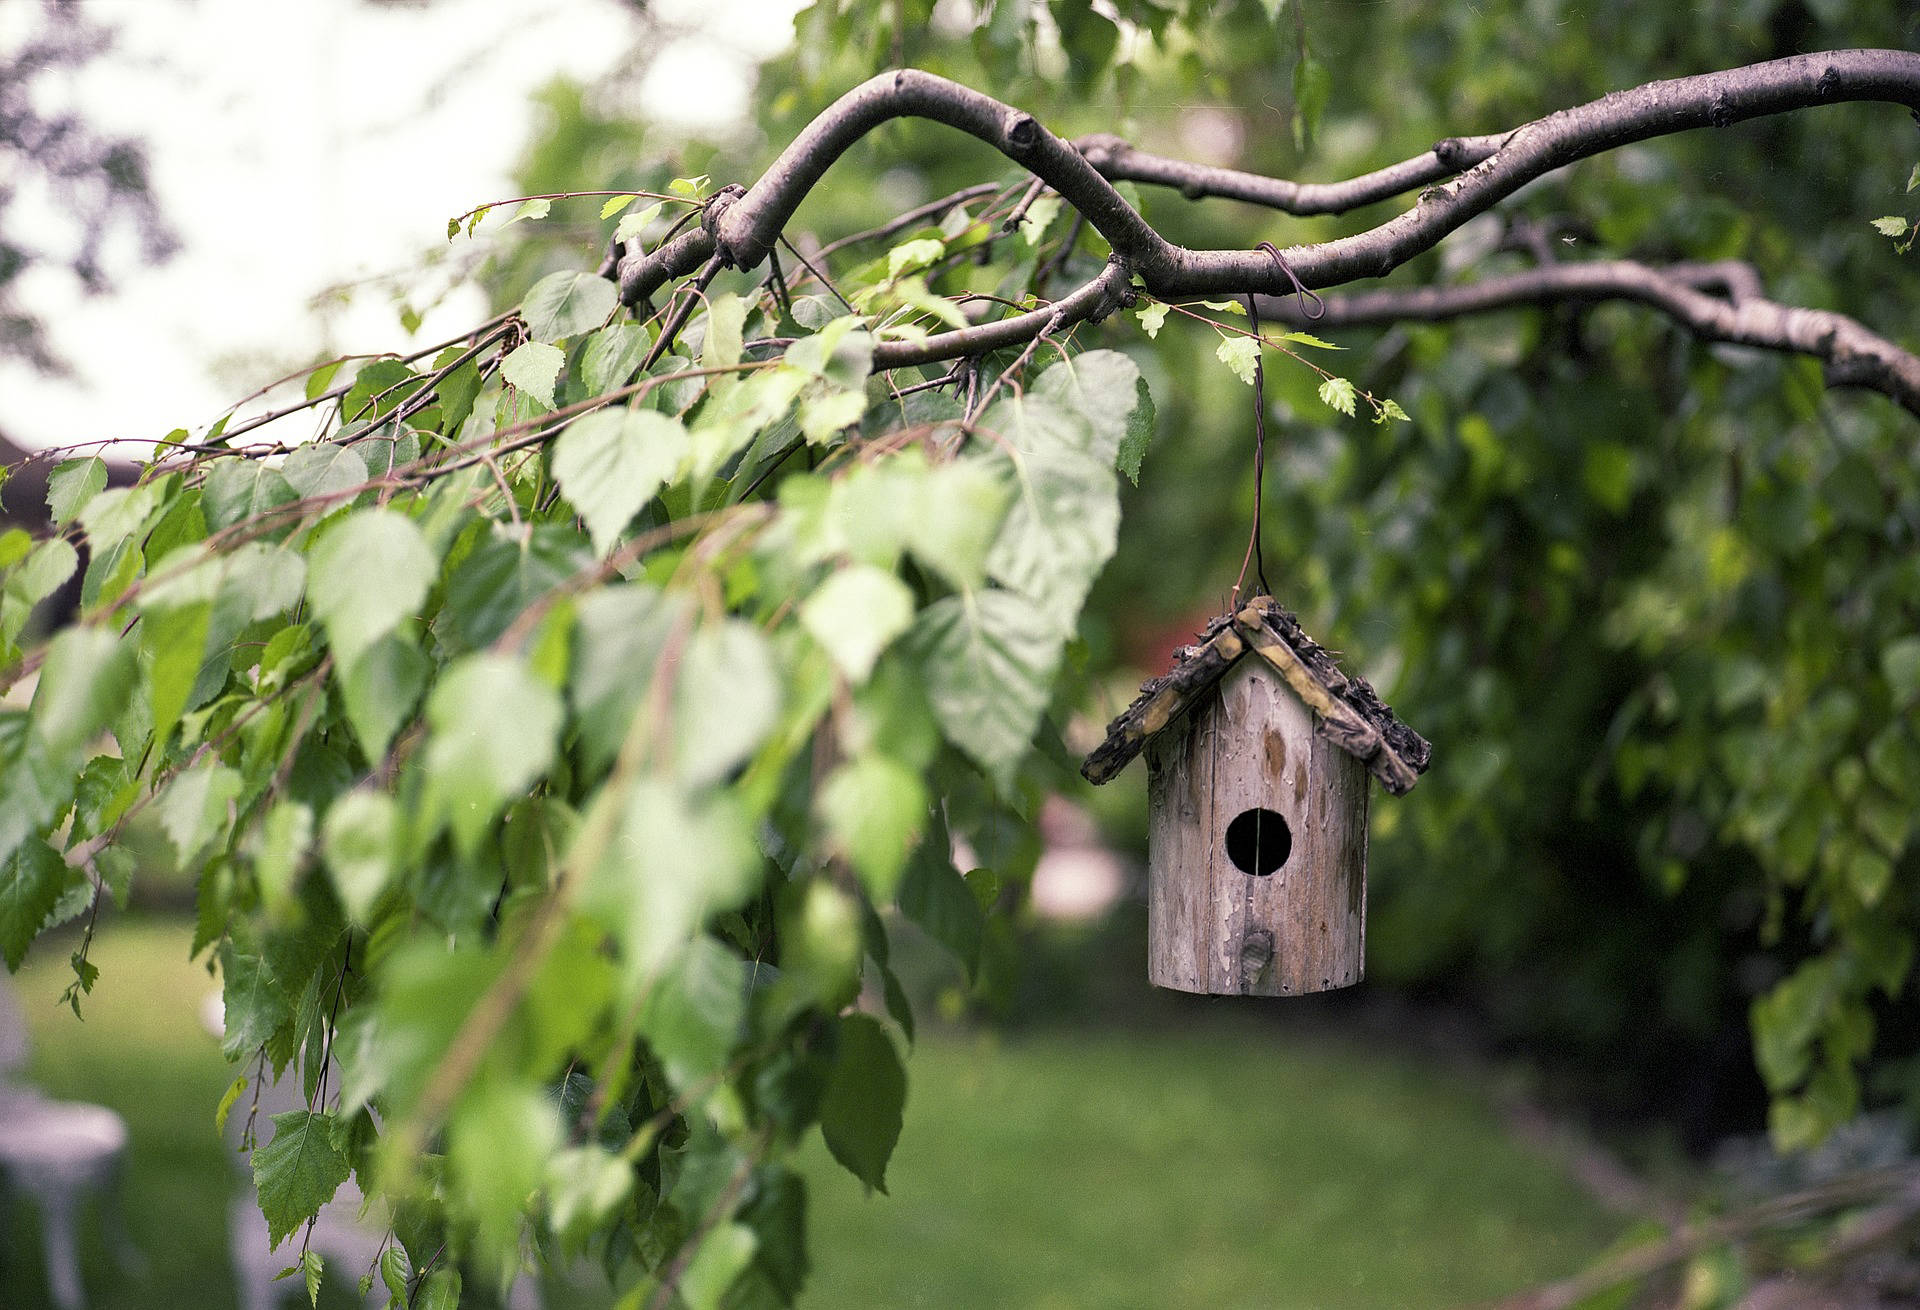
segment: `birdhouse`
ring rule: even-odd
[[[1104,784],[1145,749],[1149,772],[1149,975],[1155,986],[1206,994],[1294,995],[1352,986],[1364,973],[1368,776],[1377,777],[1394,796],[1408,792],[1428,765],[1431,745],[1394,716],[1363,679],[1349,678],[1272,597],[1261,596],[1209,625],[1200,644],[1182,649],[1169,673],[1149,681],[1082,766],[1089,781]]]

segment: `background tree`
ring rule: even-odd
[[[1058,740],[1133,616],[1224,600],[1245,531],[1245,380],[1262,349],[1233,297],[1264,294],[1270,322],[1296,277],[1327,288],[1399,266],[1428,289],[1388,303],[1328,295],[1333,323],[1470,315],[1498,304],[1630,299],[1662,310],[1549,311],[1543,323],[1435,330],[1398,327],[1339,356],[1318,335],[1267,333],[1286,427],[1268,543],[1282,588],[1454,754],[1404,817],[1383,817],[1380,964],[1505,998],[1516,1030],[1578,1036],[1589,1059],[1672,1036],[1648,1016],[1709,1044],[1763,979],[1717,941],[1730,908],[1792,968],[1753,1008],[1782,1145],[1812,1141],[1854,1108],[1874,1007],[1906,987],[1911,889],[1906,859],[1920,643],[1912,636],[1911,354],[1872,334],[1874,294],[1807,334],[1767,299],[1819,242],[1791,225],[1844,222],[1882,277],[1903,267],[1868,223],[1882,205],[1818,179],[1857,149],[1838,180],[1897,194],[1907,163],[1827,121],[1920,105],[1920,57],[1887,50],[1794,57],[1641,90],[1533,122],[1538,83],[1477,86],[1445,57],[1497,37],[1570,82],[1598,73],[1492,18],[1412,17],[1381,44],[1247,6],[948,10],[986,84],[1015,67],[1058,75],[1066,131],[1139,125],[1101,105],[1064,106],[1112,76],[1123,100],[1157,76],[1250,103],[1272,93],[1234,58],[1293,66],[1293,149],[1325,146],[1324,168],[1360,180],[1328,191],[1129,150],[1110,138],[1074,146],[1051,123],[926,73],[879,79],[822,111],[805,74],[844,86],[876,29],[881,50],[937,68],[958,57],[920,41],[929,13],[820,6],[803,17],[800,78],[769,106],[776,161],[686,176],[538,177],[511,218],[612,228],[604,275],[525,254],[517,306],[460,339],[353,368],[319,365],[303,397],[174,438],[137,487],[109,489],[93,457],[60,464],[48,480],[57,533],[0,537],[10,644],[25,609],[90,552],[82,622],[45,649],[0,652],[32,705],[0,716],[0,945],[14,966],[42,929],[97,912],[134,871],[114,839],[137,813],[157,814],[179,857],[202,867],[197,949],[220,960],[230,1053],[247,1066],[223,1114],[271,1069],[295,1068],[308,1094],[253,1154],[276,1237],[293,1234],[351,1171],[395,1198],[397,1244],[369,1276],[443,1305],[461,1286],[456,1264],[489,1283],[523,1250],[595,1251],[661,1304],[786,1303],[804,1281],[803,1195],[783,1157],[817,1122],[836,1158],[884,1188],[913,1014],[890,966],[888,910],[921,924],[991,989],[1007,958],[1007,911],[1037,851],[1031,816],[1075,762]],[[1653,203],[1646,175],[1704,127],[1720,164],[1739,132],[1781,134],[1766,153],[1809,193],[1801,208],[1728,202],[1725,232]],[[1153,188],[1170,180],[1191,194],[1334,212],[1326,239],[1288,242],[1284,257]],[[1452,86],[1448,114],[1473,121],[1440,148],[1358,129],[1398,115],[1360,97]],[[1768,348],[1731,366],[1691,344],[1692,333]],[[326,436],[306,442],[276,426],[285,409],[326,414]],[[1120,533],[1122,473],[1145,476],[1133,523]],[[1876,388],[1865,400],[1823,395],[1811,356],[1833,381]],[[593,125],[557,96],[555,142]],[[93,982],[85,943],[73,954],[75,1007]],[[542,150],[534,173],[597,157]],[[1572,104],[1664,66],[1549,100]],[[1606,264],[1552,256],[1605,241]],[[885,168],[872,187],[822,170]],[[449,224],[452,240],[489,221],[483,210]]]

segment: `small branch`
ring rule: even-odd
[[[973,185],[907,211],[878,227],[839,238],[820,247],[815,257],[823,260],[840,249],[869,240],[888,238],[924,220],[944,217],[950,211],[973,200],[996,194],[1003,189],[999,184],[988,182]]]
[[[1810,356],[1823,362],[1829,387],[1851,387],[1878,391],[1920,417],[1920,358],[1843,314],[1784,305],[1759,296],[1757,278],[1748,266],[1736,262],[1678,265],[1666,270],[1627,260],[1553,265],[1456,286],[1367,292],[1326,297],[1326,314],[1315,326],[1321,328],[1413,321],[1434,322],[1505,309],[1566,302],[1631,301],[1658,310],[1703,339]],[[1260,313],[1298,325],[1305,322],[1290,300],[1262,298]],[[1701,286],[1724,287],[1734,299],[1707,294]]]
[[[1174,188],[1188,199],[1225,198],[1259,205],[1297,216],[1337,214],[1377,202],[1458,174],[1490,157],[1506,139],[1506,134],[1446,139],[1420,155],[1382,169],[1335,183],[1303,183],[1164,157],[1139,150],[1122,138],[1107,133],[1081,137],[1074,143],[1102,175],[1113,181],[1131,181]]]
[[[1567,1310],[1608,1289],[1667,1270],[1714,1246],[1806,1220],[1833,1211],[1897,1196],[1912,1197],[1920,1187],[1920,1172],[1909,1166],[1846,1175],[1799,1191],[1771,1198],[1739,1213],[1682,1227],[1665,1240],[1623,1251],[1570,1278],[1523,1293],[1498,1303],[1498,1310]]]
[[[929,336],[918,341],[884,341],[874,350],[873,367],[880,370],[942,361],[1035,341],[1042,333],[1084,322],[1097,322],[1130,299],[1128,270],[1123,263],[1112,262],[1095,278],[1053,304],[1003,319]]]

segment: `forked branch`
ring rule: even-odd
[[[1462,285],[1374,291],[1325,297],[1325,313],[1312,324],[1317,328],[1409,322],[1436,322],[1505,309],[1568,302],[1628,301],[1654,308],[1706,340],[1807,355],[1822,361],[1828,386],[1879,390],[1920,418],[1920,359],[1843,314],[1786,305],[1760,297],[1751,289],[1757,280],[1746,265],[1679,265],[1663,269],[1632,261],[1596,261],[1551,265]],[[1291,300],[1261,299],[1262,315],[1305,325],[1305,320]],[[1701,286],[1729,288],[1731,299],[1707,293]]]
[[[1110,244],[1114,262],[1106,272],[1063,299],[1021,315],[882,347],[875,361],[885,367],[950,359],[1031,341],[1043,330],[1102,317],[1139,287],[1160,300],[1284,292],[1292,288],[1282,264],[1257,250],[1194,250],[1164,239],[1113,187],[1117,179],[1171,186],[1190,196],[1230,197],[1298,214],[1339,212],[1424,186],[1414,207],[1359,234],[1286,249],[1285,265],[1308,288],[1326,288],[1391,272],[1528,183],[1568,164],[1636,141],[1848,100],[1902,104],[1920,116],[1920,53],[1866,49],[1800,55],[1719,72],[1651,83],[1534,120],[1504,133],[1446,140],[1413,159],[1340,183],[1303,184],[1157,157],[1107,135],[1066,142],[1025,113],[979,92],[917,69],[885,73],[850,91],[812,121],[750,189],[728,188],[710,202],[699,226],[649,252],[624,252],[614,265],[624,303],[640,306],[670,280],[695,272],[715,258],[745,270],[765,260],[800,204],[839,156],[876,127],[903,116],[939,121],[988,143],[1060,195]],[[1500,290],[1544,298],[1616,296],[1652,304],[1714,339],[1808,353],[1823,359],[1834,382],[1880,388],[1911,409],[1919,365],[1910,354],[1845,317],[1762,302],[1735,306],[1642,267],[1613,264],[1547,275]]]

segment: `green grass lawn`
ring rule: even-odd
[[[1052,1028],[1010,1039],[976,1032],[929,1031],[911,1059],[907,1124],[889,1174],[892,1197],[869,1196],[816,1145],[807,1155],[815,1267],[807,1307],[1445,1306],[1494,1296],[1577,1269],[1622,1228],[1549,1164],[1511,1141],[1476,1084],[1411,1057],[1320,1036],[1289,1035],[1234,1004],[1191,1009],[1191,1022],[1144,1032]],[[185,959],[186,923],[120,920],[103,931],[94,951],[103,975],[80,1024],[53,1003],[68,977],[63,952],[42,944],[16,983],[36,1038],[31,1074],[50,1093],[108,1104],[127,1117],[133,1140],[126,1187],[131,1230],[150,1267],[137,1278],[116,1274],[96,1233],[87,1248],[88,1286],[98,1307],[231,1306],[225,1214],[239,1182],[212,1130],[212,1109],[231,1074],[194,1016],[213,981]],[[37,1243],[16,1223],[0,1236],[0,1307],[45,1304]]]
[[[1237,1307],[1397,1307],[1454,1305],[1507,1293],[1579,1268],[1621,1229],[1558,1172],[1510,1141],[1473,1086],[1401,1058],[1326,1040],[1285,1038],[1228,1006],[1176,1034],[1047,1033],[1026,1041],[955,1035],[924,1042],[913,1058],[906,1127],[889,1174],[891,1197],[864,1197],[858,1183],[814,1151],[816,1273],[810,1306]]]

